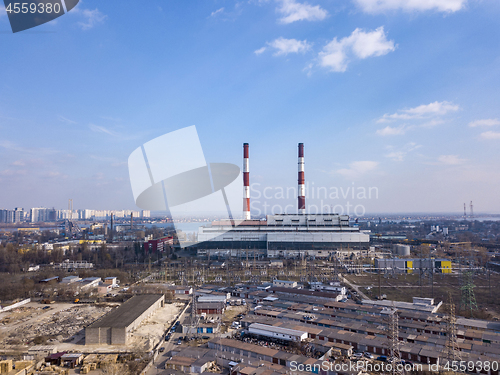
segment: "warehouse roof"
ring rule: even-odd
[[[302,336],[302,335],[307,333],[306,331],[273,326],[258,323],[254,323],[250,325],[249,329],[254,329],[266,331],[293,336]]]
[[[100,319],[95,322],[86,328],[98,328],[102,327],[121,328],[127,327],[146,311],[149,308],[160,299],[163,298],[163,294],[146,294],[142,295],[137,295],[131,298],[119,307],[113,310]]]

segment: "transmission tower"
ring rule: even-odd
[[[392,375],[400,374],[404,374],[403,366],[401,366],[401,357],[399,343],[399,329],[398,314],[397,309],[393,306],[389,318],[390,319],[388,327],[388,334],[390,348],[389,351],[389,362],[392,366]]]
[[[448,292],[448,308],[449,308],[447,320],[447,337],[446,350],[447,348],[446,358],[449,362],[448,367],[452,368],[450,365],[455,361],[460,361],[461,359],[458,351],[457,330],[456,326],[455,305],[452,299],[451,292]]]
[[[193,337],[197,337],[198,334],[199,318],[197,315],[196,291],[196,287],[193,287],[193,290],[191,304],[190,325],[190,336]]]
[[[473,283],[473,271],[466,271],[463,275],[462,284],[460,289],[461,291],[461,303],[460,301],[461,309],[470,311],[470,317],[472,317],[473,311],[478,309],[475,297],[474,289],[475,285]]]

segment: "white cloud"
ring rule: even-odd
[[[401,135],[405,133],[405,126],[401,126],[397,127],[386,126],[386,127],[382,129],[378,129],[376,132],[377,135],[385,136],[396,135]]]
[[[277,52],[274,53],[275,56],[286,55],[290,53],[304,53],[310,49],[311,45],[305,40],[301,41],[294,39],[287,39],[280,37],[273,41],[266,44]],[[258,55],[266,51],[268,47],[263,47],[253,52]]]
[[[432,119],[432,120],[424,122],[425,123],[420,124],[421,127],[426,128],[431,128],[442,124],[446,122],[444,120],[436,119]]]
[[[281,6],[276,10],[284,16],[279,19],[280,23],[287,24],[302,20],[311,21],[320,21],[324,19],[328,16],[328,12],[320,7],[319,5],[313,6],[307,3],[299,3],[294,0],[279,0]]]
[[[357,5],[365,12],[370,13],[378,13],[393,10],[401,10],[409,12],[418,11],[426,11],[433,10],[443,12],[455,12],[464,8],[468,0],[354,0]]]
[[[480,137],[484,139],[491,140],[496,140],[500,139],[500,132],[491,131],[487,131],[480,134]]]
[[[438,162],[442,164],[451,165],[456,165],[463,164],[465,161],[465,159],[461,159],[457,156],[459,155],[442,155],[438,157]]]
[[[395,161],[403,161],[405,156],[406,156],[406,153],[402,151],[394,151],[385,155],[386,157],[391,159]]]
[[[498,119],[484,119],[480,120],[477,120],[469,123],[468,125],[471,127],[477,127],[481,126],[488,127],[493,126],[500,125],[500,120]]]
[[[305,40],[301,41],[294,39],[286,39],[281,37],[267,44],[277,50],[273,55],[286,55],[289,53],[303,53],[310,49],[311,45]]]
[[[337,173],[342,175],[347,178],[355,178],[373,170],[377,167],[379,163],[374,161],[356,161],[349,164],[349,169],[341,169],[337,170]]]
[[[78,22],[78,24],[83,30],[87,30],[92,28],[96,25],[100,23],[103,23],[107,16],[102,13],[97,9],[97,8],[93,10],[87,9],[78,10],[78,13],[82,15],[85,19],[85,21],[83,22]],[[74,11],[76,10],[78,9],[74,9]]]
[[[380,27],[373,31],[366,32],[358,28],[354,30],[350,36],[340,39],[335,38],[324,47],[322,52],[319,53],[320,66],[328,68],[332,71],[337,72],[342,72],[346,71],[350,58],[354,58],[363,59],[374,56],[381,56],[395,50],[396,47],[393,40],[388,40],[383,27]]]
[[[255,54],[258,55],[259,55],[266,51],[267,48],[265,47],[263,47],[259,49],[254,51]]]
[[[223,12],[224,12],[224,7],[217,9],[216,11],[212,12],[210,16],[213,17],[214,17]]]
[[[410,115],[417,117],[421,117],[428,114],[435,115],[443,115],[451,111],[456,111],[460,109],[459,106],[447,101],[439,102],[438,101],[425,105],[421,105],[414,108],[411,108],[407,110],[404,110],[404,112]]]
[[[7,14],[4,6],[2,5],[0,5],[0,19],[4,16],[8,15]]]
[[[398,149],[392,146],[388,146],[387,148],[389,152],[389,153],[384,156],[393,160],[393,161],[397,161],[399,162],[403,161],[407,154],[422,147],[422,146],[417,144],[414,142],[410,142],[399,148]]]
[[[427,118],[431,117],[440,116],[444,115],[450,112],[454,112],[459,110],[461,108],[459,106],[447,101],[439,102],[437,101],[426,105],[422,105],[412,108],[399,111],[393,114],[385,114],[377,121],[378,123],[391,121],[398,120],[407,120]],[[432,126],[437,125],[437,123],[433,123]]]

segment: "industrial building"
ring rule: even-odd
[[[280,214],[278,215],[268,215],[266,221],[251,220],[243,222],[233,229],[230,222],[219,221],[207,226],[199,228],[197,250],[198,255],[217,256],[228,256],[246,258],[263,256],[271,258],[295,258],[307,256],[313,256],[319,258],[327,258],[341,251],[359,250],[368,251],[370,238],[368,231],[360,231],[358,227],[350,227],[348,215],[330,214],[302,215]]]
[[[143,295],[137,295],[133,297],[120,306],[89,326],[85,330],[85,345],[99,344],[120,345],[127,345],[130,333],[141,324],[141,322],[153,315],[158,309],[164,307],[164,295],[152,294],[147,294]]]
[[[249,145],[245,142],[244,149],[243,181],[244,185],[244,220],[239,222],[234,227],[234,221],[226,220],[213,222],[209,225],[199,228],[197,250],[197,254],[201,256],[227,256],[245,258],[265,257],[272,258],[297,258],[311,256],[319,258],[328,258],[338,252],[355,250],[369,251],[370,231],[362,231],[357,227],[350,226],[349,216],[332,213],[318,214],[307,214],[305,207],[304,145],[299,142],[298,161],[298,214],[284,214],[268,215],[266,220],[251,220],[250,215],[249,174]]]
[[[252,323],[248,329],[249,333],[258,336],[263,336],[281,340],[286,341],[298,341],[300,342],[306,339],[308,335],[306,331],[298,330],[269,325],[257,323]]]
[[[297,287],[297,283],[296,281],[282,280],[276,279],[274,280],[273,281],[273,286],[278,287],[295,288]]]
[[[151,239],[146,242],[145,241],[143,245],[145,253],[153,253],[167,251],[173,246],[173,237],[171,236],[166,236],[156,239]]]
[[[451,260],[445,259],[423,258],[404,259],[396,258],[391,258],[389,259],[375,259],[375,269],[400,273],[414,273],[421,269],[428,270],[438,273],[451,273],[452,269]]]

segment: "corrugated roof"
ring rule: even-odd
[[[163,298],[163,295],[153,294],[147,294],[143,295],[137,295],[131,298],[119,307],[113,310],[97,321],[86,328],[99,328],[103,327],[120,328],[124,328],[128,326],[149,308],[160,299]]]

